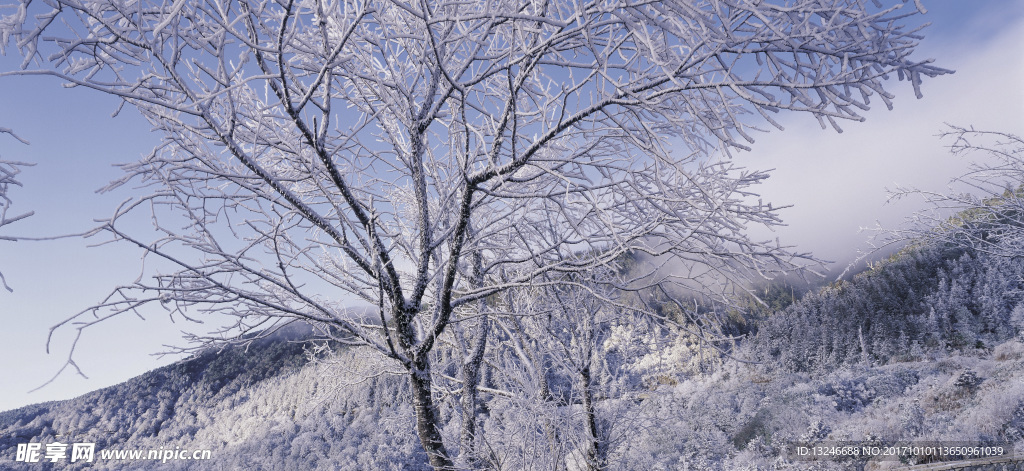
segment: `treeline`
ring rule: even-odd
[[[1015,334],[1014,310],[1024,298],[1024,259],[992,255],[947,244],[909,247],[849,281],[841,281],[807,294],[797,302],[757,323],[757,332],[748,344],[748,352],[761,362],[789,371],[822,371],[857,363],[876,364],[915,359],[926,354],[956,350],[987,349]]]

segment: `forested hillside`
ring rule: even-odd
[[[889,444],[936,440],[1011,446],[1024,440],[1024,349],[1021,341],[1024,261],[934,244],[911,247],[851,279],[813,290],[792,304],[747,325],[752,335],[728,352],[734,359],[697,350],[691,336],[610,325],[597,346],[607,359],[600,365],[618,372],[602,377],[594,413],[609,467],[616,469],[885,469],[901,462],[805,462],[791,456],[791,443],[842,440]],[[427,461],[415,435],[407,382],[387,364],[354,347],[303,341],[312,334],[308,328],[293,327],[268,339],[198,355],[115,386],[66,401],[40,404],[0,414],[0,464],[5,469],[82,469],[67,462],[13,463],[18,443],[95,442],[97,450],[136,449],[210,449],[217,469],[428,469]],[[580,414],[582,404],[554,366],[548,376],[549,399],[532,403],[530,398],[500,395],[512,370],[493,371],[482,383],[493,394],[485,396],[483,439],[490,448],[488,467],[503,469],[540,469],[553,455],[564,470],[586,467],[571,433],[552,425],[564,414]],[[212,469],[208,461],[96,460],[90,469]],[[447,438],[458,436],[458,410],[443,409]],[[545,433],[563,434],[568,442],[560,453],[542,440]],[[653,338],[658,345],[640,348]]]
[[[395,469],[424,469],[426,465],[411,428],[405,422],[411,415],[410,405],[395,399],[404,385],[400,378],[388,377],[367,380],[356,387],[347,387],[310,360],[315,357],[313,344],[306,342],[312,332],[299,325],[250,344],[207,351],[186,360],[153,371],[118,385],[65,401],[44,403],[0,413],[0,469],[81,469],[64,459],[58,462],[14,463],[18,443],[96,442],[96,459],[90,469],[327,469],[374,469],[387,462]],[[99,450],[123,449],[164,450],[179,448],[191,450],[212,449],[215,465],[207,461],[186,462],[139,460],[100,460]]]
[[[921,357],[924,353],[965,352],[988,350],[1013,336],[1020,324],[1024,306],[1017,307],[1024,299],[1024,259],[989,255],[966,249],[947,246],[916,246],[905,250],[849,281],[840,281],[808,294],[797,303],[761,322],[750,346],[759,361],[790,371],[809,372],[829,371],[838,366],[857,364],[881,364]]]

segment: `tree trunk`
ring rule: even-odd
[[[410,382],[416,419],[417,434],[433,468],[438,471],[455,469],[446,449],[439,431],[439,415],[431,394],[431,381],[429,360],[423,359],[416,359],[414,364],[415,368],[410,371]]]
[[[552,418],[548,417],[544,419],[544,430],[548,445],[549,453],[551,460],[552,470],[557,471],[564,469],[562,446],[558,429],[554,426]],[[554,399],[551,394],[544,367],[547,361],[542,354],[539,362],[540,366],[536,372],[540,391],[539,395],[540,399],[546,403],[553,403]]]
[[[489,328],[487,316],[483,316],[474,337],[470,354],[464,361],[462,365],[462,381],[463,385],[461,401],[462,427],[460,441],[460,454],[469,468],[476,468],[480,462],[476,448],[476,422],[478,392],[477,387],[480,381],[480,372],[486,345]]]
[[[591,390],[591,373],[588,365],[580,371],[582,387],[583,403],[585,413],[586,427],[589,441],[587,449],[586,457],[588,469],[593,470],[599,470],[604,469],[604,448],[599,438],[599,433],[597,427],[596,413],[594,408],[592,391]]]

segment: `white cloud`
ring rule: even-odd
[[[945,127],[944,123],[1018,133],[1024,132],[1024,19],[1018,16],[1011,24],[1004,24],[997,34],[991,34],[994,20],[991,13],[974,19],[970,29],[929,44],[926,38],[922,48],[923,56],[935,58],[937,66],[955,69],[957,73],[925,81],[923,99],[915,100],[909,83],[894,85],[897,96],[892,112],[879,102],[868,112],[864,123],[841,123],[844,133],[821,129],[813,118],[806,116],[787,116],[787,130],[761,135],[752,152],[738,157],[744,165],[756,168],[775,168],[772,178],[760,188],[763,198],[777,205],[792,204],[782,215],[788,226],[772,234],[787,243],[826,259],[845,261],[855,256],[870,235],[857,229],[876,225],[876,220],[889,228],[898,224],[916,207],[908,202],[886,205],[887,191],[899,185],[942,190],[949,179],[965,170],[966,162],[949,155],[936,135]]]

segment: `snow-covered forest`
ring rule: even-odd
[[[0,1],[0,52],[24,58],[0,77],[48,77],[115,98],[149,122],[160,143],[101,191],[128,195],[106,218],[82,233],[28,238],[0,233],[6,241],[76,238],[135,249],[142,259],[140,276],[116,285],[49,331],[71,334],[70,352],[56,377],[82,372],[76,356],[79,341],[116,320],[153,311],[206,329],[188,333],[181,347],[190,358],[82,397],[0,412],[0,466],[76,470],[61,442],[89,442],[102,450],[209,450],[213,460],[169,460],[165,469],[805,469],[890,468],[936,458],[806,460],[792,447],[839,442],[883,446],[927,442],[1010,448],[1024,441],[1022,250],[1022,141],[1014,135],[950,127],[954,151],[983,159],[957,182],[974,187],[971,196],[900,188],[898,196],[924,196],[929,207],[904,227],[882,232],[877,241],[903,249],[854,276],[828,284],[817,274],[824,262],[778,240],[760,236],[784,225],[780,209],[757,194],[769,171],[741,166],[733,155],[750,149],[758,133],[785,130],[778,116],[802,115],[837,133],[879,103],[891,109],[897,80],[922,99],[930,81],[954,72],[916,51],[923,37],[921,2],[864,0],[590,2],[517,0],[488,2],[365,0]],[[0,161],[0,227],[32,215],[5,217],[21,163]],[[152,469],[156,462],[101,457],[95,469]],[[26,445],[50,444],[41,463]]]

